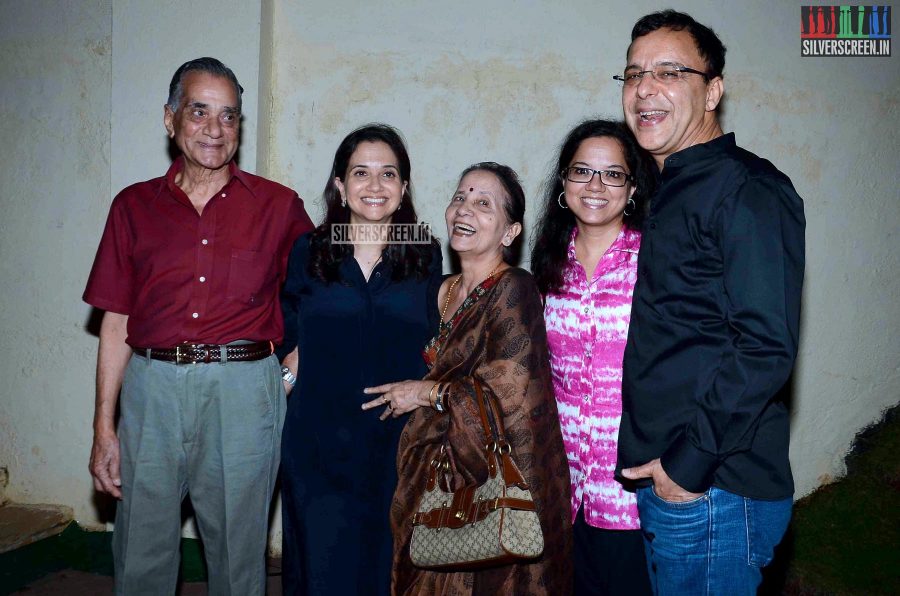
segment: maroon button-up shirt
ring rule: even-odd
[[[200,216],[185,193],[173,181],[184,165],[181,157],[174,162],[165,176],[126,187],[114,200],[83,297],[86,303],[108,311],[128,315],[127,343],[131,346],[165,348],[184,342],[218,344],[239,340],[280,342],[284,330],[278,297],[290,250],[296,238],[313,227],[298,195],[284,186],[242,171],[232,161],[230,181],[209,200]]]

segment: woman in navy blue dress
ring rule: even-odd
[[[392,548],[389,512],[396,480],[396,452],[405,417],[383,422],[360,409],[368,399],[362,389],[402,378],[421,378],[426,371],[421,351],[437,324],[437,292],[441,282],[441,251],[418,220],[412,201],[409,155],[395,128],[378,124],[361,127],[346,137],[337,150],[324,194],[327,211],[325,220],[316,230],[299,238],[292,250],[281,304],[285,316],[284,365],[298,378],[289,398],[282,445],[283,543],[283,594],[347,595],[389,594]]]

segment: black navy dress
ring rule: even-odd
[[[362,412],[360,405],[373,398],[362,393],[363,388],[406,379],[421,379],[426,371],[421,351],[438,326],[437,295],[441,280],[441,254],[436,247],[428,277],[422,280],[391,281],[391,264],[380,262],[367,280],[352,255],[340,265],[341,282],[328,284],[308,275],[309,233],[297,239],[290,257],[281,305],[285,316],[285,340],[280,352],[284,354],[299,344],[299,371],[297,384],[289,397],[282,444],[283,544],[283,594],[346,595],[389,594],[392,551],[389,511],[397,480],[396,465],[397,443],[407,417],[379,421],[382,408]]]

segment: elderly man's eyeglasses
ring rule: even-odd
[[[613,78],[626,86],[636,86],[641,82],[646,74],[650,74],[657,82],[664,84],[669,84],[684,78],[686,74],[695,74],[703,77],[708,82],[711,78],[707,73],[687,67],[683,65],[671,63],[664,63],[655,66],[652,70],[640,70],[636,68],[626,69],[622,75],[614,75]]]
[[[626,182],[633,181],[634,177],[622,171],[614,170],[595,170],[590,168],[579,166],[571,166],[564,169],[561,173],[566,179],[572,182],[585,184],[591,182],[594,176],[599,174],[601,182],[606,186],[611,187],[620,187],[625,186]]]

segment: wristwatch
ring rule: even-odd
[[[282,379],[292,387],[296,384],[297,378],[290,370],[287,366],[282,366],[281,373]]]
[[[435,410],[442,414],[445,410],[444,403],[444,398],[447,386],[447,384],[444,384],[439,387],[437,391],[437,395],[433,405]]]

